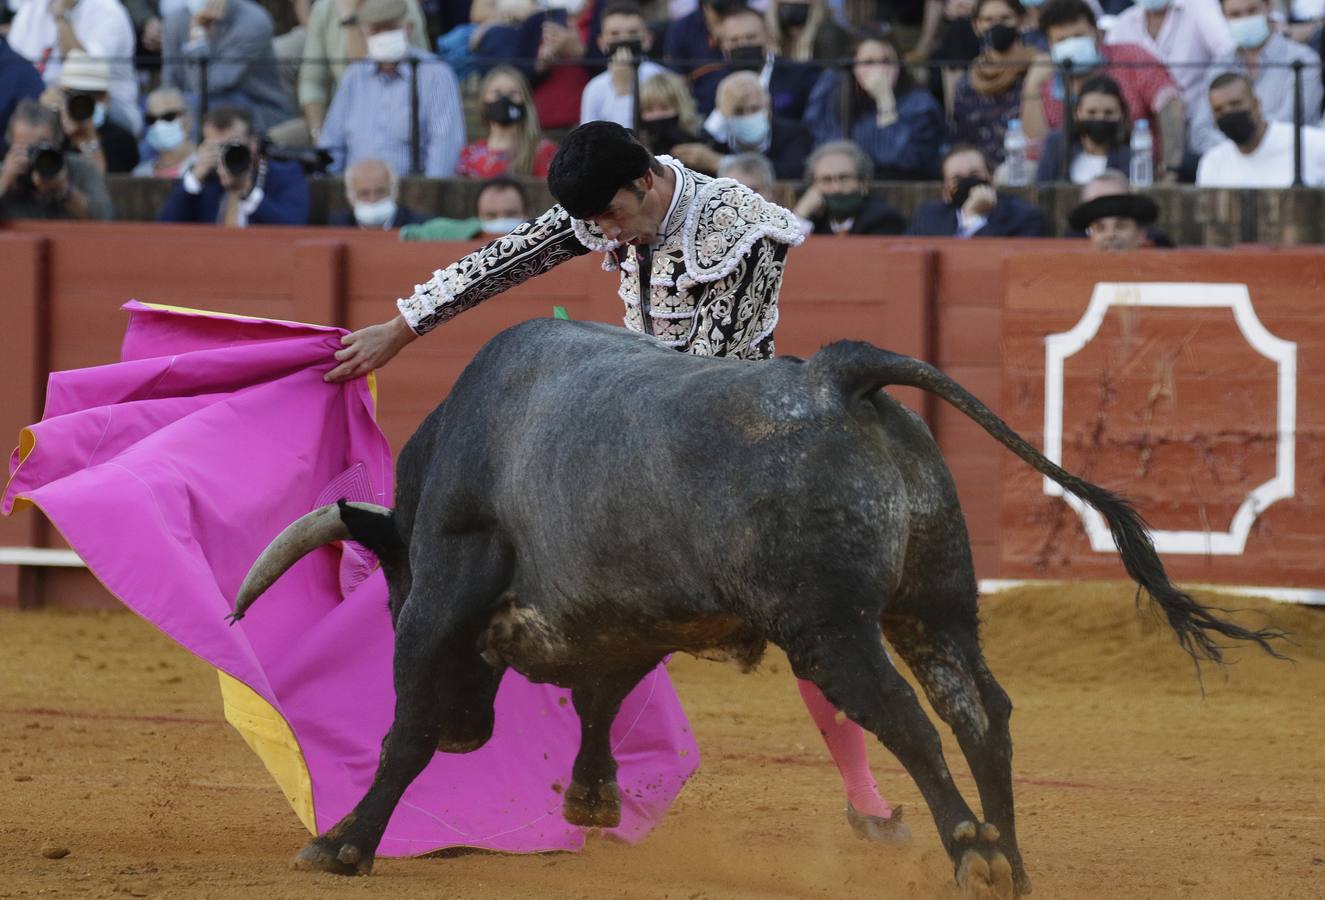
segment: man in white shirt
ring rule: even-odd
[[[1320,59],[1314,50],[1281,34],[1270,21],[1271,0],[1222,0],[1222,8],[1237,48],[1235,53],[1217,61],[1214,72],[1230,71],[1244,73],[1251,79],[1265,119],[1272,122],[1293,122],[1295,81],[1291,65],[1300,60],[1305,66],[1302,81],[1302,105],[1304,121],[1315,122],[1322,103],[1322,80],[1317,76]],[[1222,141],[1224,137],[1215,126],[1208,103],[1204,101],[1191,112],[1192,121],[1189,131],[1189,148],[1199,156]]]
[[[582,93],[580,123],[599,120],[610,121],[629,129],[634,128],[634,106],[635,72],[631,60],[637,54],[642,57],[651,47],[652,37],[641,7],[633,0],[614,0],[602,13],[599,47],[610,61],[607,69],[589,81]],[[639,65],[639,81],[641,85],[655,74],[666,71],[664,67],[645,58]]]
[[[1205,102],[1205,89],[1213,75],[1209,67],[1215,60],[1229,57],[1236,48],[1217,0],[1138,0],[1117,17],[1105,36],[1107,44],[1137,44],[1168,64],[1171,74],[1181,89],[1189,121],[1193,111]]]
[[[1215,79],[1209,89],[1209,101],[1216,126],[1228,138],[1202,155],[1197,169],[1196,184],[1202,187],[1237,188],[1280,188],[1292,186],[1294,178],[1294,129],[1291,124],[1266,121],[1250,81],[1245,75],[1227,72]],[[1302,176],[1304,185],[1316,187],[1325,186],[1325,130],[1305,126],[1302,130]]]
[[[137,136],[142,130],[142,116],[137,104],[138,90],[132,63],[136,40],[131,18],[119,0],[28,0],[17,9],[7,39],[11,47],[35,65],[48,85],[57,84],[63,61],[71,50],[82,50],[91,58],[103,58],[111,61],[110,107],[109,116]]]

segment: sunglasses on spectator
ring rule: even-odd
[[[180,116],[184,115],[184,111],[180,110],[176,110],[166,112],[156,116],[149,114],[145,116],[145,123],[150,126],[159,120],[170,122],[173,121]]]

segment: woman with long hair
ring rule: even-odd
[[[1044,139],[1035,179],[1037,183],[1070,182],[1083,186],[1108,169],[1127,171],[1130,163],[1130,120],[1126,101],[1118,83],[1108,76],[1098,75],[1086,80],[1082,85],[1075,102],[1072,119],[1072,136],[1068,148],[1067,169],[1063,169],[1063,133],[1060,129],[1049,132]]]
[[[977,0],[972,17],[972,25],[981,45],[981,52],[957,82],[952,101],[952,126],[955,142],[977,146],[993,166],[1001,163],[1005,155],[1004,140],[1008,122],[1019,116],[1023,81],[1036,54],[1035,48],[1022,42],[1021,30],[1024,19],[1024,8],[1020,0]]]
[[[937,179],[941,152],[946,139],[946,128],[942,111],[932,93],[916,85],[902,63],[897,44],[890,34],[872,28],[864,30],[854,49],[852,70],[846,75],[835,69],[826,69],[812,90],[805,118],[814,136],[816,145],[845,138],[856,142],[873,159],[876,179]]]
[[[640,87],[641,139],[654,154],[668,154],[677,145],[699,141],[701,123],[685,79],[669,70],[653,74]]]
[[[504,175],[545,177],[557,146],[543,138],[529,85],[521,73],[513,67],[502,65],[491,69],[481,82],[479,96],[487,131],[486,137],[463,148],[456,170],[457,175],[484,179]]]

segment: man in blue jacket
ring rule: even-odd
[[[979,237],[1044,237],[1049,235],[1048,222],[1040,209],[1015,196],[998,194],[993,188],[989,167],[981,151],[973,145],[955,145],[942,161],[943,199],[925,202],[916,210],[907,233],[914,236]]]
[[[263,155],[248,112],[240,107],[216,107],[207,113],[202,126],[203,141],[158,215],[158,221],[211,223],[234,227],[261,224],[307,225],[310,193],[302,169],[296,162],[269,159]]]

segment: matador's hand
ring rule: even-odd
[[[418,337],[410,328],[403,317],[399,316],[387,322],[372,326],[350,333],[342,338],[343,348],[333,355],[340,364],[324,376],[325,382],[339,382],[362,376],[384,365],[409,343]]]

